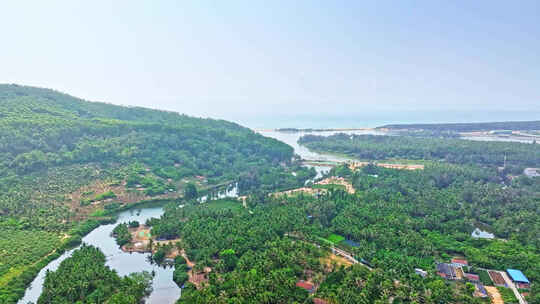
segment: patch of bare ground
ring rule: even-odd
[[[316,184],[321,185],[330,185],[334,184],[335,185],[340,185],[344,186],[347,192],[353,194],[355,193],[355,190],[351,183],[342,177],[330,177],[316,183]]]
[[[150,252],[150,238],[151,240],[150,232],[150,228],[143,225],[138,226],[140,227],[134,228],[127,228],[131,235],[131,242],[122,246],[121,249],[127,252]]]
[[[99,209],[102,209],[105,204],[112,202],[118,202],[124,205],[152,199],[172,199],[177,198],[180,196],[179,192],[171,192],[155,196],[149,196],[143,193],[145,188],[127,189],[125,185],[125,181],[120,183],[111,182],[111,181],[98,180],[88,185],[81,187],[75,191],[67,195],[67,203],[71,211],[76,213],[75,220],[81,220],[87,218],[89,214]],[[114,193],[116,197],[93,202],[86,206],[81,206],[81,201],[95,195],[105,193],[110,191]]]
[[[504,304],[504,302],[501,295],[495,286],[485,286],[485,288],[489,295],[491,300],[491,303],[496,304]]]
[[[321,258],[321,262],[324,266],[325,264],[325,269],[331,271],[335,268],[334,265],[339,267],[340,266],[348,267],[352,265],[353,265],[353,263],[345,258],[334,254],[330,253],[327,257]]]
[[[140,225],[139,227],[133,228],[127,228],[131,235],[131,242],[122,246],[121,249],[126,252],[151,252],[155,253],[159,247],[167,245],[173,245],[166,255],[166,258],[174,259],[176,257],[181,254],[181,253],[176,245],[180,242],[180,239],[164,240],[155,240],[151,235],[151,228],[144,225]]]
[[[278,192],[271,194],[275,197],[286,196],[294,195],[302,193],[310,194],[313,195],[326,193],[328,191],[325,189],[316,189],[308,187],[303,187],[295,189],[279,192]]]
[[[423,170],[425,166],[421,164],[408,164],[386,163],[374,163],[374,165],[381,167],[392,169],[405,170]],[[368,165],[371,162],[352,162],[348,165],[351,169],[355,170]]]
[[[205,284],[208,280],[209,273],[213,270],[209,267],[204,267],[203,271],[197,271],[195,270],[196,266],[195,262],[191,261],[186,254],[184,248],[179,251],[180,256],[181,256],[186,260],[186,264],[190,269],[187,273],[189,278],[188,281],[196,286],[197,289],[203,288]]]

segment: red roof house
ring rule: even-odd
[[[452,264],[456,264],[462,266],[466,266],[468,265],[468,261],[463,259],[452,259],[451,262]]]
[[[314,298],[313,301],[314,304],[328,304],[328,302],[326,300],[318,298]]]
[[[303,280],[299,280],[296,284],[296,286],[304,289],[311,293],[312,292],[314,291],[314,285],[311,283]]]
[[[473,281],[478,281],[480,280],[478,275],[475,274],[465,273],[465,276],[468,280]]]

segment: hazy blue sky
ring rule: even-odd
[[[25,84],[53,88],[85,99],[173,110],[193,115],[226,118],[253,116],[268,117],[301,111],[306,115],[352,116],[389,110],[428,111],[473,110],[540,112],[540,1],[252,1],[20,1],[3,1],[0,10],[0,82]]]

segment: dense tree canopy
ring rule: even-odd
[[[313,150],[347,154],[363,160],[383,160],[393,158],[419,160],[435,160],[458,164],[470,164],[490,166],[504,166],[506,156],[506,165],[517,167],[519,172],[525,167],[531,167],[540,166],[540,145],[534,144],[499,142],[483,142],[446,138],[421,138],[406,136],[391,136],[357,135],[337,134],[329,137],[310,135],[305,135],[299,139],[299,143]]]
[[[371,303],[387,300],[388,295],[401,301],[423,301],[427,303],[474,303],[465,284],[451,285],[433,276],[436,261],[449,261],[452,256],[465,256],[474,266],[493,269],[518,268],[525,272],[529,279],[536,281],[540,272],[539,238],[540,228],[538,220],[540,179],[516,179],[503,186],[497,171],[478,167],[443,164],[432,164],[421,170],[414,171],[389,169],[371,166],[357,171],[334,169],[329,174],[343,175],[352,182],[357,191],[354,195],[336,189],[318,197],[303,195],[287,198],[275,198],[267,196],[253,196],[247,199],[252,212],[241,209],[217,209],[205,204],[180,208],[171,204],[161,219],[151,221],[153,234],[182,240],[181,245],[192,260],[215,269],[208,288],[186,292],[180,301],[200,303],[221,303],[218,299],[242,302],[259,295],[265,295],[279,304],[282,293],[300,302],[309,298],[307,294],[296,298],[296,291],[289,283],[306,277],[306,273],[322,282],[317,295],[338,303]],[[358,245],[353,247],[345,243],[339,245],[378,269],[370,274],[356,267],[328,272],[315,263],[311,264],[309,256],[320,257],[326,255],[325,251],[315,255],[303,252],[304,259],[287,261],[290,257],[305,249],[287,247],[283,242],[293,236],[311,244],[326,245],[321,239],[330,239],[331,234],[341,235]],[[481,240],[471,238],[471,232],[477,227],[488,230],[504,240]],[[287,280],[280,281],[268,275],[285,267],[295,271],[280,274]],[[272,266],[265,252],[273,250],[272,256],[280,257],[285,264]],[[426,269],[433,275],[423,280],[413,272],[416,267]],[[363,281],[362,286],[372,286],[373,290],[363,288],[351,289],[351,282]],[[404,284],[395,287],[394,280],[398,280]]]
[[[152,277],[148,272],[138,273],[134,273],[126,277],[120,277],[116,272],[105,265],[105,256],[98,248],[91,246],[83,245],[80,249],[76,250],[71,257],[63,261],[55,272],[47,272],[42,292],[37,304],[54,303],[129,303],[136,304],[151,292],[151,283]]]

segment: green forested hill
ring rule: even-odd
[[[172,112],[117,106],[101,103],[88,102],[50,90],[12,85],[0,85],[0,151],[3,155],[1,165],[6,168],[25,173],[38,170],[47,165],[58,165],[83,161],[136,158],[164,163],[175,161],[194,161],[188,158],[204,152],[223,154],[236,151],[230,157],[250,157],[262,157],[269,160],[288,160],[292,155],[292,148],[275,140],[266,138],[236,124],[220,120],[194,118]],[[223,164],[230,164],[231,160],[223,160]],[[198,163],[201,168],[208,167]],[[220,175],[218,171],[212,175]]]
[[[292,162],[293,149],[284,143],[265,137],[237,124],[221,120],[195,118],[171,112],[85,101],[53,90],[15,85],[0,85],[0,232],[8,237],[6,242],[0,242],[0,303],[7,298],[7,303],[21,295],[24,286],[39,269],[44,257],[51,258],[51,250],[63,247],[74,234],[70,231],[83,220],[101,215],[105,211],[139,200],[160,197],[180,197],[186,184],[195,184],[202,190],[237,181],[254,188],[268,180],[259,177],[282,176],[280,187],[300,186],[311,173]],[[291,174],[292,169],[300,174]],[[38,234],[47,236],[38,238]]]
[[[79,167],[86,164],[106,166],[139,162],[156,170],[165,170],[173,177],[201,175],[215,181],[232,179],[240,173],[262,163],[268,164],[290,160],[293,152],[292,148],[278,141],[261,136],[248,129],[227,121],[194,118],[176,113],[138,108],[132,108],[89,102],[50,90],[12,85],[0,85],[0,192],[4,198],[0,200],[0,214],[19,215],[27,212],[22,205],[28,200],[29,190],[18,187],[29,179],[34,180],[59,168],[81,170],[70,166]]]

